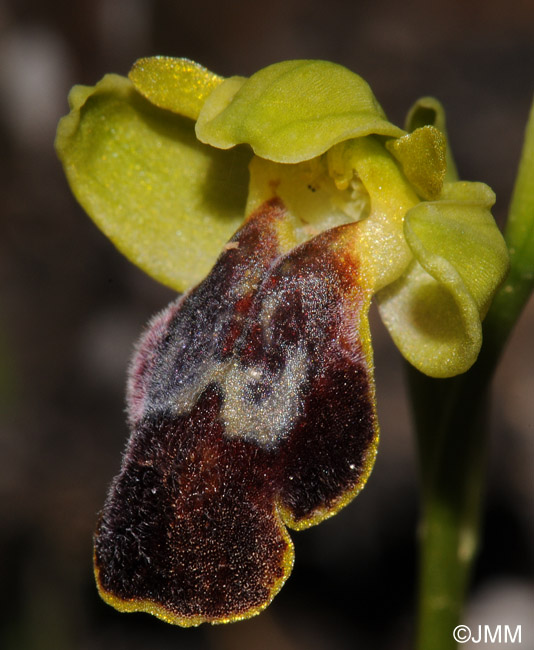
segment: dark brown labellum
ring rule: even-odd
[[[285,253],[277,235],[287,215],[281,200],[273,198],[252,215],[225,248],[207,279],[155,318],[140,343],[132,365],[128,392],[131,435],[119,475],[114,480],[98,524],[95,540],[95,571],[100,592],[104,599],[122,611],[146,611],[172,623],[183,625],[236,620],[258,613],[271,601],[291,571],[294,550],[285,525],[298,529],[317,523],[340,509],[361,489],[372,467],[378,438],[367,315],[369,294],[359,274],[354,224],[331,229]]]

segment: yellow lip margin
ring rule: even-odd
[[[369,382],[369,394],[370,400],[373,405],[374,436],[368,447],[366,455],[362,465],[362,470],[359,479],[353,487],[342,494],[331,503],[329,507],[318,508],[308,517],[296,520],[290,509],[277,502],[276,506],[284,523],[293,530],[302,530],[320,523],[336,514],[356,497],[364,487],[373,469],[378,449],[380,435],[376,405],[376,391],[374,379],[374,369],[372,345],[369,323],[367,317],[372,297],[370,291],[366,291],[363,303],[357,307],[361,314],[358,324],[358,333],[367,367]],[[356,227],[359,224],[350,224]]]
[[[359,480],[353,487],[342,494],[328,507],[316,509],[311,516],[299,520],[295,520],[290,510],[282,505],[277,504],[277,508],[284,523],[293,530],[297,531],[305,529],[320,523],[336,514],[356,497],[364,487],[372,471],[377,453],[379,438],[378,427],[375,436],[369,447],[363,466],[363,470]]]
[[[150,614],[167,623],[184,627],[195,627],[203,623],[218,624],[235,622],[256,616],[268,606],[280,590],[292,571],[294,563],[294,546],[290,536],[276,508],[274,513],[278,521],[278,527],[283,538],[287,545],[282,562],[283,575],[275,581],[270,591],[268,599],[260,605],[232,615],[218,618],[200,615],[194,616],[181,616],[168,609],[163,605],[148,599],[124,599],[104,589],[100,580],[100,570],[96,561],[96,552],[93,553],[93,560],[94,574],[98,591],[102,599],[118,611],[127,613],[142,612]]]

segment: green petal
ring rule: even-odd
[[[249,153],[244,148],[225,153],[205,146],[196,141],[193,121],[157,108],[141,97],[127,78],[109,74],[93,88],[77,87],[70,94],[71,112],[59,123],[56,147],[72,189],[78,200],[100,228],[129,259],[156,279],[179,291],[183,291],[206,275],[225,243],[242,221],[247,189]]]
[[[207,97],[222,82],[223,78],[211,72],[202,66],[187,59],[159,56],[140,59],[135,63],[128,75],[136,90],[152,103],[159,107],[196,120]]]
[[[435,97],[422,97],[414,103],[407,115],[405,125],[405,129],[410,133],[418,129],[428,125],[433,126],[443,133],[448,142],[448,137],[446,123],[445,111],[441,103]],[[445,182],[453,182],[458,180],[458,174],[456,166],[449,143],[446,149],[446,165]]]
[[[441,192],[446,172],[446,155],[447,143],[445,135],[435,127],[428,125],[416,129],[411,133],[396,139],[386,142],[386,147],[400,163],[406,176],[421,197],[430,200],[437,199]]]
[[[485,314],[493,296],[508,271],[508,256],[505,244],[489,210],[494,201],[494,193],[486,186],[479,183],[455,183],[445,186],[441,201],[420,203],[409,211],[405,220],[405,235],[415,259],[405,274],[396,282],[378,294],[381,315],[395,342],[406,359],[422,372],[434,377],[449,377],[466,371],[476,360],[481,344],[481,320]]]
[[[405,133],[386,120],[385,116],[367,83],[357,75],[342,66],[328,62],[308,60],[297,60],[278,63],[261,70],[243,83],[225,81],[209,96],[200,113],[197,124],[197,136],[201,141],[216,147],[226,149],[240,143],[249,143],[257,155],[276,162],[295,163],[318,156],[337,143],[356,137],[372,134],[399,137]]]

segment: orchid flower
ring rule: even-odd
[[[223,78],[188,60],[156,57],[138,60],[127,78],[109,74],[94,87],[75,87],[70,94],[71,112],[59,124],[56,146],[74,194],[93,220],[131,261],[182,295],[152,320],[133,355],[127,393],[131,434],[120,473],[114,480],[95,534],[95,573],[101,597],[121,611],[145,611],[182,626],[239,620],[254,615],[267,606],[290,574],[294,553],[287,527],[300,530],[334,515],[360,491],[371,472],[379,440],[368,311],[374,295],[385,324],[402,355],[421,372],[433,377],[449,377],[466,371],[476,360],[481,344],[481,322],[508,269],[508,251],[490,212],[495,196],[486,184],[458,181],[447,142],[443,110],[435,99],[422,99],[410,110],[405,131],[389,122],[366,82],[342,66],[320,61],[288,61],[269,66],[248,78]]]

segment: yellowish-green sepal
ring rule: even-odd
[[[129,259],[159,281],[179,291],[183,291],[200,280],[207,274],[223,246],[242,221],[247,192],[249,153],[244,147],[225,153],[197,142],[192,120],[155,107],[137,93],[129,79],[109,74],[93,88],[77,87],[70,94],[71,112],[59,123],[56,147],[72,189],[77,199],[99,227]]]
[[[229,92],[226,80],[208,97],[199,115],[196,130],[200,140],[215,147],[227,149],[241,143],[248,143],[258,156],[277,162],[295,163],[310,159],[322,154],[338,142],[371,134],[399,137],[405,133],[388,121],[367,83],[357,75],[342,66],[324,61],[296,60],[274,64],[259,71],[241,85],[233,85]]]
[[[137,91],[156,106],[196,120],[206,99],[216,87],[222,83],[223,78],[211,72],[202,66],[187,59],[160,56],[139,59],[133,66],[128,76]]]
[[[406,359],[422,372],[433,377],[449,377],[466,371],[477,358],[481,343],[481,320],[485,314],[495,292],[503,280],[508,270],[508,253],[503,239],[489,210],[495,199],[493,192],[484,184],[460,182],[444,186],[441,201],[419,203],[408,212],[405,219],[405,236],[415,258],[404,275],[378,294],[381,315],[397,346]]]

